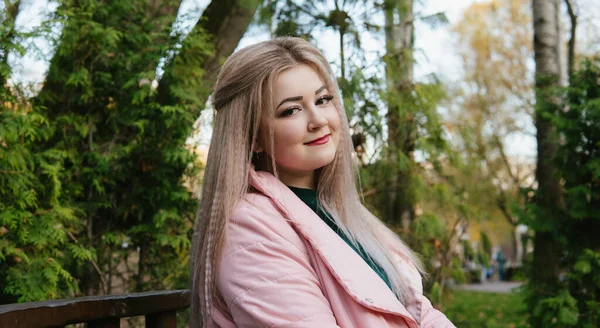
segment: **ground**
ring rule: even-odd
[[[525,305],[520,294],[513,289],[519,285],[513,283],[488,283],[476,285],[467,285],[458,289],[449,291],[444,301],[442,310],[446,315],[457,327],[466,328],[528,328],[525,309]]]

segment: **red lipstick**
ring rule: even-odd
[[[328,134],[322,137],[311,141],[304,144],[307,145],[312,146],[317,145],[321,145],[327,143],[331,134]]]

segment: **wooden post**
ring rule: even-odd
[[[111,318],[107,319],[104,319],[92,321],[88,322],[87,327],[90,328],[120,328],[120,318]]]
[[[176,320],[176,311],[167,311],[169,312],[164,312],[153,314],[146,315],[146,325],[145,323],[146,328],[176,328],[177,323]]]

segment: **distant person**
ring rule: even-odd
[[[493,264],[490,264],[487,269],[486,276],[486,280],[490,280],[494,273],[494,268]]]
[[[504,281],[505,279],[505,267],[506,259],[502,251],[503,250],[499,250],[497,254],[497,258],[496,260],[498,264],[498,272],[500,281]]]
[[[222,67],[215,86],[212,103],[216,111],[212,140],[207,160],[193,246],[192,327],[307,327],[316,328],[345,327],[455,327],[452,323],[423,296],[421,276],[423,271],[414,253],[390,230],[361,204],[355,181],[357,174],[348,124],[336,81],[326,59],[314,46],[300,38],[279,38],[245,47],[233,54]]]

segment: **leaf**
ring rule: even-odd
[[[419,17],[420,20],[427,25],[432,28],[437,28],[448,25],[449,21],[446,15],[442,12],[439,12],[431,15],[423,16]]]
[[[584,260],[580,260],[575,264],[574,269],[578,272],[582,274],[587,274],[591,272],[591,266],[590,262]]]

